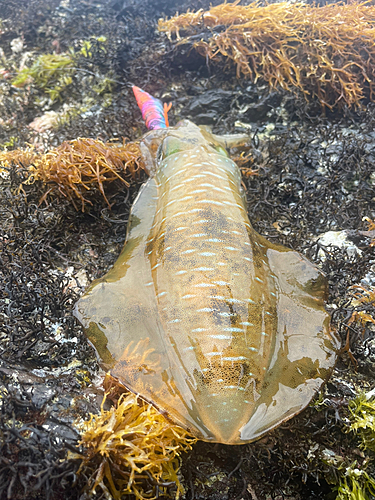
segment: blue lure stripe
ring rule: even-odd
[[[170,107],[163,103],[158,99],[152,96],[138,87],[134,86],[133,85],[132,89],[138,105],[140,109],[147,128],[150,130],[163,128],[167,128],[169,126],[168,121],[167,112]]]

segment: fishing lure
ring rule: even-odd
[[[216,136],[188,121],[169,128],[163,126],[164,108],[137,91],[148,127],[157,127],[142,138],[141,147],[147,160],[150,178],[143,186],[132,207],[125,246],[113,268],[103,277],[93,283],[77,305],[76,314],[102,359],[103,365],[129,389],[151,403],[171,419],[201,439],[233,444],[253,441],[305,408],[330,374],[337,356],[338,341],[329,328],[330,318],[324,307],[327,290],[326,279],[316,266],[296,252],[270,242],[254,231],[248,218],[245,200],[241,191],[241,175],[238,167],[228,156],[224,148],[245,141],[243,136]]]
[[[166,128],[169,126],[167,114],[173,104],[171,103],[168,105],[155,98],[148,93],[139,88],[140,87],[133,86],[132,89],[138,105],[142,113],[142,118],[144,119],[146,126],[149,130],[164,128]]]

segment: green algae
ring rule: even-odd
[[[375,479],[372,472],[373,466],[373,452],[375,452],[375,398],[372,391],[369,393],[360,392],[358,396],[349,402],[349,416],[345,432],[350,433],[355,433],[359,441],[359,445],[362,450],[367,453],[361,465],[357,465],[357,460],[348,465],[344,463],[340,464],[337,469],[340,474],[339,484],[335,488],[337,492],[336,500],[368,500],[375,496]]]
[[[346,469],[340,480],[340,483],[337,489],[338,494],[335,500],[369,500],[370,498],[375,496],[375,479],[368,474],[365,470],[361,470],[356,467],[356,463]]]
[[[71,47],[67,53],[61,54],[42,54],[32,63],[31,67],[26,67],[20,70],[16,76],[11,82],[13,86],[21,88],[31,83],[38,88],[42,89],[49,97],[52,102],[62,100],[62,94],[73,82],[73,78],[82,68],[77,67],[78,58],[83,56],[86,59],[92,59],[96,52],[101,52],[106,53],[105,44],[107,40],[105,36],[97,37],[93,36],[88,39],[81,41],[78,52]],[[95,93],[99,95],[105,94],[107,101],[110,101],[108,96],[112,91],[116,82],[114,72],[110,72],[102,78],[92,87]]]
[[[72,83],[73,65],[73,59],[72,55],[66,54],[41,54],[34,62],[30,68],[23,68],[11,82],[16,87],[23,87],[31,81],[36,86],[44,90],[49,96],[52,102],[60,99],[63,91]]]
[[[370,450],[375,453],[375,396],[364,393],[360,393],[356,398],[349,403],[350,418],[351,422],[348,430],[356,433],[360,441],[360,447],[364,450]]]
[[[66,70],[73,62],[72,57],[68,55],[50,54],[41,54],[35,61],[30,68],[23,68],[12,82],[13,86],[21,87],[25,85],[30,77],[32,77],[35,84],[43,88],[47,87],[53,80],[56,80],[56,75],[62,70]]]

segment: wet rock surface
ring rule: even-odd
[[[181,479],[186,489],[185,499],[261,499],[266,498],[325,499],[330,492],[335,466],[326,457],[340,456],[361,466],[363,459],[354,436],[343,433],[348,402],[360,390],[372,390],[375,364],[375,326],[364,315],[375,317],[375,305],[368,298],[375,281],[374,234],[365,218],[374,219],[375,155],[374,137],[375,109],[371,104],[361,112],[322,116],[318,106],[282,92],[271,92],[263,85],[236,80],[234,72],[207,68],[205,60],[184,58],[156,30],[157,18],[190,8],[207,8],[210,2],[96,1],[60,1],[32,0],[28,2],[0,2],[0,44],[2,48],[0,67],[0,142],[3,148],[23,147],[30,142],[41,151],[77,137],[92,137],[104,140],[138,137],[146,131],[129,88],[133,83],[175,105],[170,112],[171,124],[186,116],[200,124],[211,124],[215,133],[248,132],[253,146],[247,161],[243,165],[250,219],[257,231],[271,240],[303,252],[327,274],[331,286],[328,304],[334,326],[350,351],[344,351],[330,380],[316,403],[257,443],[234,447],[199,442],[191,453],[182,457]],[[27,173],[16,166],[2,174],[0,189],[0,499],[79,499],[86,477],[76,476],[78,462],[62,460],[77,446],[79,436],[73,421],[99,411],[102,396],[101,373],[95,354],[71,312],[86,283],[104,274],[116,260],[125,238],[128,214],[143,179],[120,191],[111,193],[111,211],[100,196],[87,213],[78,213],[62,198],[38,205],[45,188],[37,183],[24,186],[24,194],[17,189]],[[71,47],[75,53],[72,81],[53,102],[50,93],[31,80],[19,88],[10,84],[23,64],[30,67],[40,54],[67,53]],[[51,111],[67,114],[53,126],[41,131],[28,127],[37,118]],[[324,240],[320,236],[334,232],[345,237],[346,245]],[[246,176],[247,168],[258,169],[257,175]]]

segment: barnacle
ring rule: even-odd
[[[78,209],[77,201],[80,202],[82,211],[84,211],[86,203],[92,204],[88,197],[89,191],[99,190],[107,204],[110,205],[105,192],[105,187],[118,179],[128,187],[130,178],[135,176],[139,170],[144,168],[143,162],[138,144],[130,142],[126,144],[105,143],[101,141],[87,138],[82,138],[70,141],[66,141],[56,148],[44,154],[39,154],[31,148],[23,150],[5,151],[0,154],[0,168],[7,169],[13,164],[27,167],[30,175],[24,184],[30,184],[38,180],[42,181],[48,188],[39,202],[47,201],[48,195],[59,192],[70,200],[75,208]]]
[[[337,105],[359,106],[362,98],[366,97],[373,101],[375,97],[375,48],[373,42],[375,30],[374,20],[375,6],[366,3],[328,4],[320,7],[313,4],[281,2],[262,6],[255,2],[248,5],[239,5],[237,1],[216,6],[207,11],[189,12],[175,16],[168,20],[159,19],[159,30],[167,33],[170,39],[174,36],[179,43],[191,43],[199,53],[215,61],[221,60],[236,66],[238,79],[242,75],[256,82],[260,77],[272,88],[280,88],[290,91],[298,89],[308,98],[317,98],[323,107],[332,108]],[[181,32],[185,38],[181,39]]]
[[[91,419],[80,424],[80,429],[82,434],[80,444],[85,450],[83,454],[71,454],[69,458],[82,460],[79,472],[88,478],[87,490],[92,494],[99,487],[107,497],[119,500],[126,494],[133,494],[139,500],[156,498],[157,490],[167,495],[172,487],[177,488],[176,499],[184,490],[177,476],[180,465],[179,457],[182,452],[189,450],[196,441],[183,429],[169,422],[152,406],[131,393],[125,392],[119,398],[116,405],[108,411],[104,409],[105,397],[102,404],[100,415],[91,415]]]

